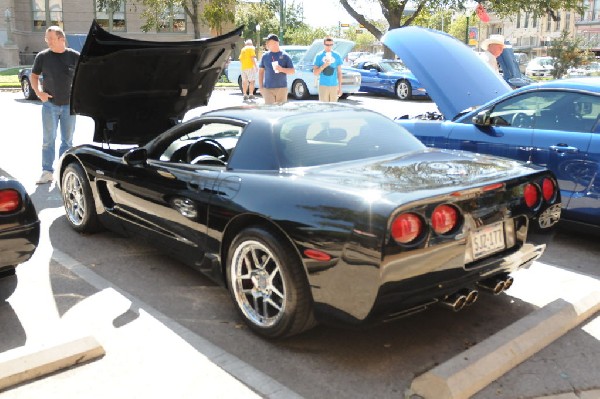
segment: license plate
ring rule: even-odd
[[[477,259],[482,257],[499,251],[505,248],[503,222],[499,222],[491,225],[485,226],[473,232],[471,236],[471,243],[473,255],[473,259]]]

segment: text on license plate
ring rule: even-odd
[[[505,248],[503,222],[499,222],[485,226],[475,231],[471,235],[471,240],[473,256],[473,259],[477,259],[487,255],[501,250]]]

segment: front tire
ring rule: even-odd
[[[242,231],[234,239],[228,253],[226,267],[226,277],[228,288],[238,312],[251,330],[266,338],[281,338],[299,334],[315,325],[312,310],[312,298],[301,261],[291,244],[283,238],[263,228],[253,227]]]
[[[61,188],[67,219],[72,228],[77,231],[83,233],[92,233],[98,231],[100,227],[95,207],[95,203],[87,176],[80,164],[76,163],[71,163],[66,168],[62,180]]]
[[[292,96],[297,100],[302,100],[308,98],[310,94],[306,85],[302,80],[297,80],[293,82],[292,87]]]
[[[412,97],[412,89],[411,85],[408,81],[404,80],[401,80],[397,82],[395,89],[396,97],[401,100],[410,100]]]
[[[37,96],[31,86],[29,79],[25,77],[21,80],[22,91],[25,99],[29,100],[33,100],[37,99]]]

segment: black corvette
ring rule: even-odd
[[[476,300],[479,286],[500,293],[511,284],[510,272],[529,265],[540,256],[560,214],[560,196],[553,173],[510,160],[462,152],[427,149],[407,131],[381,114],[342,104],[309,102],[264,106],[243,106],[208,112],[197,118],[179,123],[187,109],[206,103],[234,42],[239,40],[240,30],[214,39],[173,43],[139,42],[114,36],[93,25],[79,61],[73,86],[72,111],[93,117],[96,123],[95,139],[103,146],[84,145],[70,149],[60,161],[60,184],[68,221],[76,231],[89,233],[104,228],[144,238],[226,285],[242,318],[255,332],[266,337],[283,337],[299,333],[319,322],[358,324],[406,315],[440,302],[458,309]]]
[[[2,283],[13,278],[16,266],[27,261],[34,253],[38,245],[40,232],[40,225],[37,213],[29,195],[21,183],[14,179],[7,176],[0,169],[0,279]],[[0,298],[9,296],[16,285],[12,282],[4,284],[7,288],[0,287]]]

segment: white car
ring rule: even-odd
[[[537,57],[532,59],[527,65],[525,72],[526,76],[532,76],[547,77],[551,76],[554,69],[554,58],[547,56],[542,57]]]
[[[288,90],[294,99],[306,99],[311,95],[318,95],[318,87],[316,78],[313,72],[313,62],[317,53],[323,50],[323,39],[316,39],[311,46],[305,46],[283,45],[279,47],[291,57],[294,64],[295,74],[287,76]],[[361,84],[361,73],[355,72],[352,68],[342,65],[342,98],[346,97],[350,94],[358,92]],[[238,82],[241,91],[241,82],[240,61],[231,61],[227,68],[227,74],[229,82]],[[334,39],[334,50],[344,59],[350,50],[354,47],[355,43],[351,41],[343,39]]]

